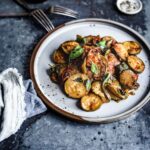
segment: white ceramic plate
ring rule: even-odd
[[[35,87],[39,95],[46,104],[53,109],[62,114],[73,119],[78,120],[93,122],[109,122],[124,118],[128,116],[136,111],[142,107],[149,100],[150,70],[150,62],[148,57],[149,53],[149,46],[147,42],[137,32],[126,26],[122,24],[113,21],[100,19],[83,19],[81,20],[73,21],[60,26],[50,33],[49,33],[39,42],[34,51],[32,56],[30,69],[31,75],[32,80],[34,81]],[[127,100],[120,101],[119,103],[112,101],[109,103],[103,104],[99,110],[92,112],[86,112],[81,109],[77,106],[77,100],[67,97],[61,90],[58,85],[52,82],[51,81],[48,74],[49,64],[52,64],[50,57],[54,50],[58,48],[59,45],[65,41],[70,40],[75,40],[77,33],[83,36],[90,35],[94,35],[107,36],[105,35],[113,36],[116,40],[121,42],[130,40],[137,41],[142,45],[143,49],[139,56],[144,62],[146,67],[143,73],[139,77],[138,81],[140,85],[139,89],[136,91],[134,96],[130,96]]]

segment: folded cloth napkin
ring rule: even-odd
[[[17,69],[13,68],[9,68],[1,73],[0,76],[0,127],[1,125],[0,134],[0,142],[18,131],[22,124],[24,120],[28,118],[41,113],[47,110],[46,106],[43,103],[37,95],[35,91],[31,80],[29,80],[23,81],[22,76],[19,74]]]

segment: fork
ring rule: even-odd
[[[57,5],[56,6],[52,6],[47,9],[46,12],[50,12],[50,13],[62,15],[71,17],[76,18],[78,17],[78,12],[72,10],[68,8]]]
[[[48,32],[52,31],[54,28],[54,26],[50,19],[49,19],[42,9],[33,9],[29,7],[27,3],[23,0],[15,0],[15,2],[16,2],[26,10],[27,10],[34,19],[36,21]]]
[[[51,31],[55,28],[52,22],[51,21],[43,11],[44,10],[39,9],[35,9],[35,10],[31,12],[31,16],[44,28],[47,32]]]
[[[56,5],[57,6],[51,6],[47,8],[49,9],[42,10],[47,14],[54,14],[66,16],[71,17],[76,19],[76,17],[77,19],[79,15],[77,14],[79,13],[68,8]],[[3,12],[5,13],[0,13],[0,17],[25,17],[30,15],[30,13],[26,12],[16,12],[18,13],[12,12],[6,12],[8,13]]]

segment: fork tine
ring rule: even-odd
[[[78,16],[78,15],[65,12],[59,11],[55,11],[57,10],[53,11],[53,14],[57,14],[61,15],[68,16],[75,18],[79,17]]]
[[[57,10],[69,12],[74,14],[78,14],[79,13],[75,11],[68,8],[57,5],[52,7],[54,7],[54,10]]]
[[[52,28],[50,29],[54,29],[54,27],[52,23],[45,13],[41,10],[39,8],[39,15],[41,12],[41,18],[42,16],[44,20],[45,18],[46,23]]]
[[[67,14],[65,13],[73,15],[79,15],[75,13],[74,13],[64,10],[58,9],[54,9],[54,11],[61,12]]]
[[[54,6],[52,10],[54,14],[56,12],[58,14],[70,16],[74,18],[77,18],[78,17],[78,13],[77,12],[75,13],[72,11],[68,11],[68,8],[66,8],[60,9],[63,7],[59,6]]]
[[[44,29],[48,32],[49,32],[49,28],[46,26],[44,25],[46,24],[42,24],[44,23],[40,20],[42,19],[39,19],[39,18],[36,14],[32,14],[32,16]]]
[[[44,19],[40,16],[38,11],[37,10],[32,13],[34,18],[35,18],[37,22],[39,22],[48,32],[50,29],[50,28],[45,21],[46,20],[42,20]]]
[[[48,32],[54,29],[54,27],[52,23],[42,10],[39,9],[34,11],[30,14],[35,18],[36,22],[37,20],[40,24],[41,26],[42,24],[42,28],[43,27],[47,30],[45,31],[49,31]]]

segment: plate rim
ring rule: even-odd
[[[139,103],[127,111],[124,112],[110,117],[99,117],[101,118],[94,117],[96,118],[90,117],[83,117],[67,112],[62,109],[59,108],[47,99],[40,89],[37,82],[36,81],[34,71],[34,63],[36,56],[37,53],[41,45],[45,40],[50,35],[57,30],[66,26],[78,23],[87,22],[101,22],[116,25],[121,27],[131,32],[144,42],[144,43],[148,48],[150,52],[150,46],[143,36],[141,35],[136,31],[126,25],[123,24],[118,22],[106,19],[92,18],[87,18],[85,19],[80,19],[73,21],[68,22],[61,25],[60,25],[53,30],[47,33],[37,44],[33,50],[30,61],[30,76],[33,82],[34,86],[35,89],[38,95],[41,99],[47,106],[55,111],[60,114],[70,119],[72,119],[81,122],[100,123],[107,123],[116,121],[121,120],[128,117],[139,110],[140,109],[150,100],[150,90],[147,94]]]

